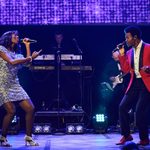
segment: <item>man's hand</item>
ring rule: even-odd
[[[123,47],[119,49],[119,52],[122,57],[125,53],[124,45]]]
[[[147,73],[150,73],[150,66],[144,66],[140,69]]]
[[[119,57],[119,52],[117,51],[112,53],[112,58],[117,61],[119,60],[119,59],[118,55]]]
[[[113,76],[112,76],[108,79],[112,82],[116,81],[115,80],[115,77]]]

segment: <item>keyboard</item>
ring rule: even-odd
[[[86,71],[92,71],[92,66],[61,66],[61,70],[66,71],[81,71],[79,70]],[[40,70],[38,71],[43,70],[55,70],[55,66],[30,66],[29,69],[32,70],[38,70],[36,71]]]

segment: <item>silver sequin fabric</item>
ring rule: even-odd
[[[19,83],[18,72],[19,69],[22,68],[22,65],[13,65],[4,60],[0,57],[0,106],[4,104],[5,103],[12,101],[12,102],[15,101],[28,100],[30,99],[28,95]],[[13,59],[19,58],[23,58],[23,55],[14,53],[8,50],[3,46],[0,45],[0,51],[5,53]]]

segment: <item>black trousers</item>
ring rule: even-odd
[[[148,115],[150,108],[150,93],[146,88],[141,78],[135,78],[129,90],[124,96],[119,106],[119,117],[121,128],[121,134],[125,136],[126,138],[130,133],[130,129],[129,114],[129,110],[134,107],[135,107],[136,119],[136,124],[138,128],[139,132],[139,136],[141,140],[149,139],[148,138]]]

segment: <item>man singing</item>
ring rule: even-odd
[[[150,44],[148,44],[142,41],[141,36],[142,35],[141,31],[138,27],[134,26],[130,26],[124,29],[124,30],[126,42],[127,45],[132,47],[130,50],[125,53],[124,47],[120,48],[119,51],[114,52],[113,56],[114,55],[118,55],[122,71],[126,73],[130,72],[131,76],[129,84],[124,96],[120,104],[119,109],[119,117],[121,129],[121,133],[123,136],[119,142],[118,141],[117,145],[121,145],[125,143],[126,141],[130,141],[134,139],[133,138],[130,133],[130,129],[129,116],[128,111],[134,106],[135,106],[136,118],[136,123],[139,130],[139,136],[140,140],[137,145],[148,145],[149,143],[148,128],[148,114],[150,106]]]

